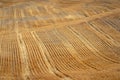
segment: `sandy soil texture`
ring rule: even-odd
[[[120,0],[0,0],[0,80],[120,80]]]

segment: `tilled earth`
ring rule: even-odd
[[[120,80],[120,0],[10,0],[0,0],[0,80]]]

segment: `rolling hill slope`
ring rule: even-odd
[[[70,0],[20,0],[11,1],[7,0],[1,0],[0,3],[0,80],[120,80],[120,22],[120,1],[118,0],[111,1],[99,0]]]

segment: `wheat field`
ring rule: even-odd
[[[120,80],[120,0],[0,0],[0,80]]]

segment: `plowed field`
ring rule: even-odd
[[[0,0],[0,80],[120,80],[120,0],[10,0]]]

